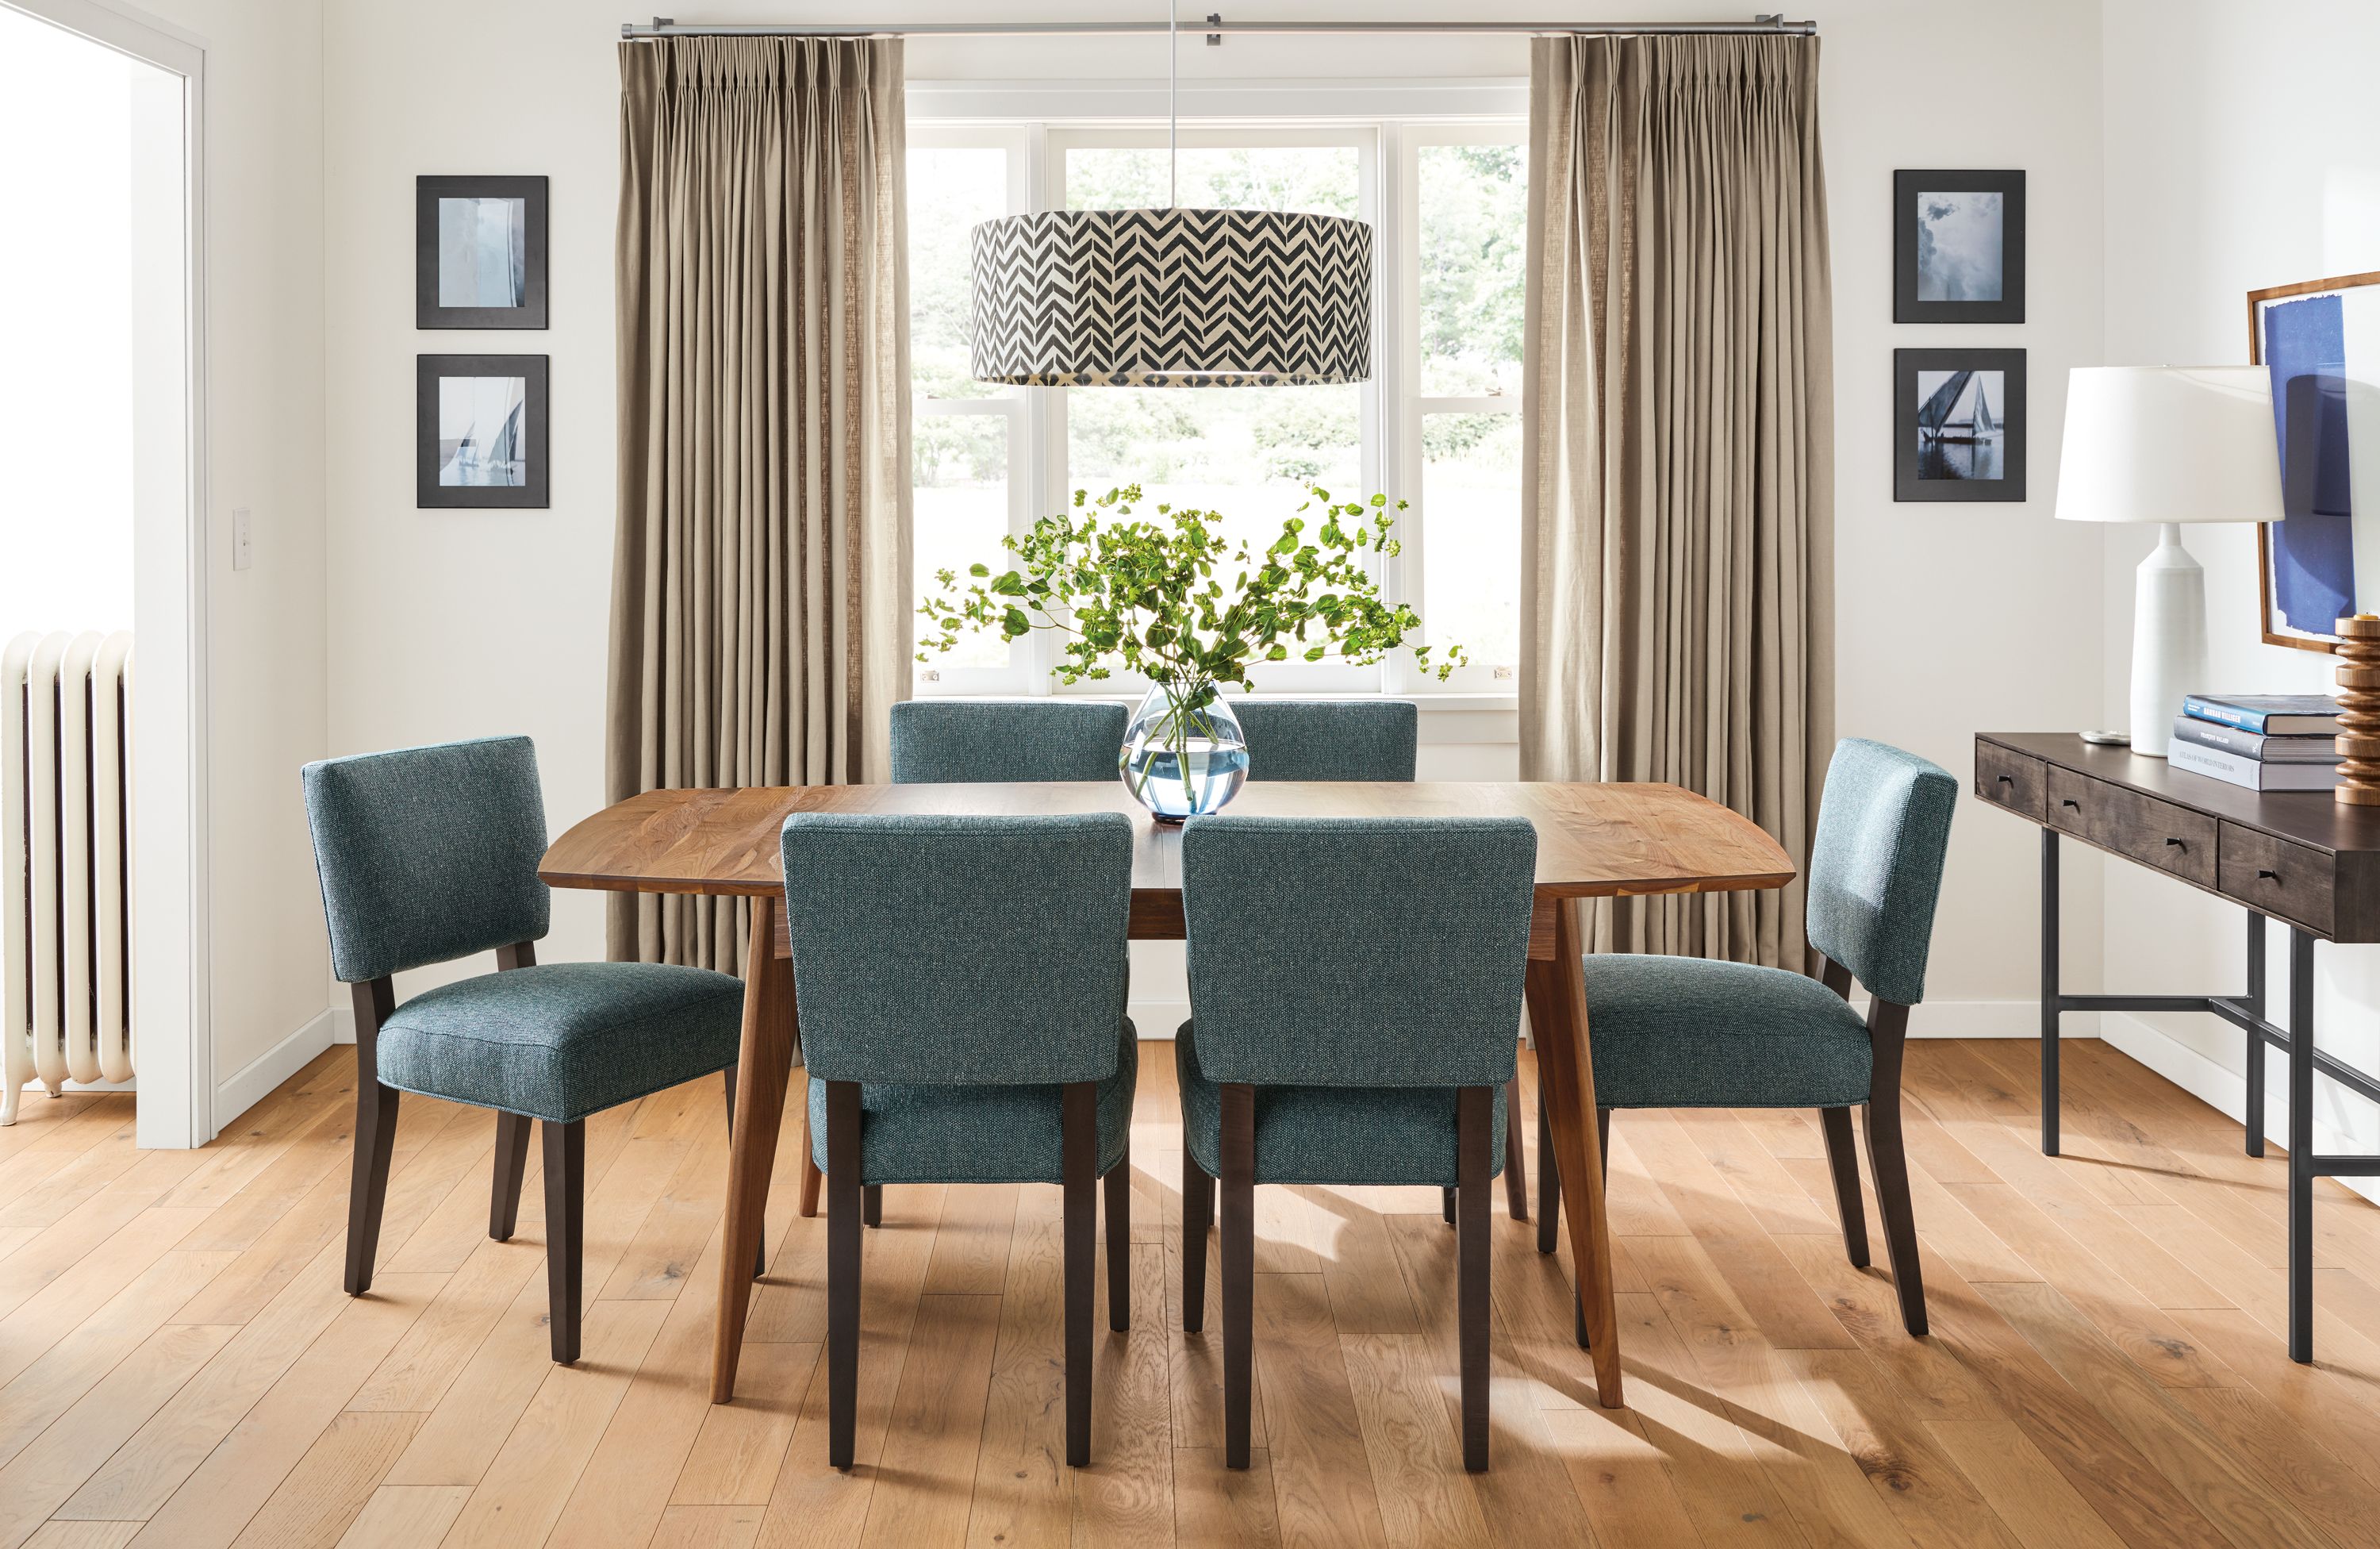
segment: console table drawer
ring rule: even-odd
[[[1975,750],[1975,792],[1980,798],[2008,809],[2036,823],[2045,821],[2046,767],[2043,761],[1979,742]]]
[[[2219,890],[2255,909],[2309,928],[2326,936],[2333,931],[2336,860],[2331,855],[2228,823],[2221,825],[2219,847]]]
[[[2217,823],[2206,815],[2053,765],[2047,772],[2046,817],[2049,824],[2118,854],[2211,889],[2217,882]]]

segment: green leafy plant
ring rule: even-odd
[[[1014,567],[996,574],[985,564],[936,573],[942,592],[919,606],[929,630],[919,641],[918,659],[954,648],[964,631],[991,631],[1012,641],[1039,629],[1064,637],[1054,673],[1063,683],[1105,679],[1117,668],[1145,676],[1164,691],[1170,713],[1159,737],[1171,749],[1212,731],[1205,713],[1226,683],[1252,689],[1251,672],[1257,663],[1342,661],[1366,665],[1402,647],[1441,682],[1465,659],[1458,645],[1432,663],[1432,648],[1418,640],[1422,621],[1408,604],[1385,602],[1366,564],[1400,552],[1391,528],[1405,505],[1377,494],[1363,502],[1338,502],[1318,486],[1264,550],[1225,534],[1216,513],[1157,504],[1154,519],[1137,515],[1143,491],[1135,483],[1093,499],[1077,490],[1069,512],[1038,520],[1026,534],[1003,539]]]

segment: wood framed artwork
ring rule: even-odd
[[[2328,653],[2337,642],[2337,620],[2360,612],[2380,612],[2380,511],[2370,498],[2356,506],[2353,485],[2360,479],[2368,496],[2380,468],[2380,270],[2249,291],[2250,362],[2265,368],[2271,383],[2276,451],[2281,469],[2283,519],[2257,524],[2261,633],[2265,643]]]
[[[2026,431],[2025,350],[1953,348],[1896,349],[1894,356],[1894,499],[1898,502],[2020,502],[2026,498]]]
[[[2022,323],[2025,318],[2025,173],[2021,170],[1897,170],[1894,175],[1895,323]]]
[[[416,327],[422,329],[544,329],[548,326],[547,281],[548,253],[547,180],[544,177],[424,177],[416,178]]]
[[[417,504],[418,507],[542,508],[549,506],[548,437],[549,357],[540,355],[488,356],[423,355],[417,358]]]

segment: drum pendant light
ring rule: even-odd
[[[1373,229],[1362,220],[1251,209],[1184,209],[1172,203],[1165,209],[1052,211],[979,223],[972,231],[970,324],[971,372],[979,381],[1024,385],[1224,386],[1356,382],[1370,376]],[[1169,140],[1178,183],[1178,57],[1173,66]]]

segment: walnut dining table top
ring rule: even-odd
[[[798,1043],[798,1010],[784,932],[780,832],[789,813],[1039,814],[1121,811],[1135,819],[1130,936],[1142,940],[1182,939],[1181,828],[1154,823],[1116,780],[1092,783],[933,784],[655,790],[626,799],[578,823],[551,845],[539,873],[552,886],[644,893],[749,896],[754,900],[745,957],[746,997],[732,1138],[719,1311],[714,1330],[712,1399],[732,1400],[774,1159]],[[1536,829],[1537,853],[1526,998],[1599,1403],[1621,1407],[1621,1370],[1584,986],[1582,898],[1779,888],[1796,876],[1792,862],[1774,839],[1742,815],[1674,785],[1623,783],[1251,783],[1230,806],[1232,815],[1404,818],[1520,815]],[[819,1182],[805,1124],[801,1214],[815,1214]]]

